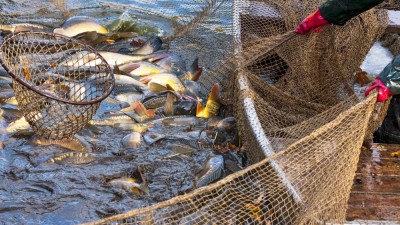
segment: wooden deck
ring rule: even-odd
[[[348,204],[347,221],[352,221],[367,220],[376,224],[393,224],[395,223],[400,224],[400,158],[392,156],[391,153],[395,152],[400,150],[400,145],[389,145],[373,144],[371,149],[364,148],[361,152],[357,170]],[[367,224],[373,224],[371,223],[364,223]]]

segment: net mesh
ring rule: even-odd
[[[224,91],[222,98],[226,106],[234,106],[235,115],[239,121],[242,141],[253,165],[218,182],[164,202],[104,219],[90,224],[299,224],[344,223],[346,207],[355,172],[361,145],[365,138],[369,138],[382,119],[388,103],[376,103],[376,92],[367,98],[360,98],[355,94],[353,86],[353,74],[358,68],[371,46],[383,33],[387,24],[387,13],[381,9],[373,9],[351,20],[343,27],[325,26],[320,33],[313,33],[307,36],[295,35],[292,31],[306,16],[317,8],[323,1],[281,0],[254,1],[242,0],[199,0],[195,1],[157,1],[162,7],[158,15],[173,19],[176,30],[175,34],[166,38],[171,51],[182,55],[186,61],[192,61],[197,55],[206,70],[201,78],[202,92],[206,97],[213,83],[219,83]],[[139,1],[135,5],[145,13],[154,14],[152,1]]]
[[[60,139],[67,138],[79,132],[88,122],[96,112],[102,100],[110,94],[114,83],[114,79],[110,68],[104,59],[93,49],[79,42],[63,36],[38,32],[23,32],[10,35],[3,42],[0,48],[1,62],[4,68],[8,70],[13,77],[13,86],[20,109],[24,112],[25,118],[37,134],[47,139]]]

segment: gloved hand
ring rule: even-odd
[[[314,29],[317,29],[314,31],[318,32],[317,28],[318,28],[330,23],[326,20],[325,20],[321,14],[319,8],[318,10],[312,13],[305,18],[296,29],[295,32],[299,34],[305,34],[310,31]]]
[[[379,102],[383,102],[387,100],[392,95],[391,91],[387,88],[379,78],[380,77],[376,77],[376,78],[370,87],[366,90],[365,95],[366,96],[368,96],[371,91],[376,88],[378,89],[378,93],[377,100]]]

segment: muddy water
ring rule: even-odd
[[[91,153],[86,157],[78,157],[56,163],[48,162],[51,158],[70,152],[69,150],[55,146],[34,146],[30,144],[30,137],[15,139],[3,134],[0,135],[5,146],[0,152],[0,224],[74,224],[93,221],[140,207],[150,205],[193,190],[195,173],[200,170],[211,153],[211,149],[198,150],[192,156],[174,156],[175,152],[161,144],[150,146],[143,142],[140,148],[130,149],[123,149],[121,142],[122,138],[130,132],[118,130],[108,127],[99,127],[104,134],[95,134],[86,129],[78,134],[91,144]],[[133,7],[133,1],[112,1],[102,4],[95,0],[77,1],[67,1],[67,7],[75,15],[85,15],[95,17],[105,25],[126,11],[143,21],[152,23],[159,27],[162,34],[169,34],[173,32],[173,28],[167,19],[160,17],[151,17],[145,15]],[[52,29],[62,24],[66,17],[53,5],[45,1],[33,0],[22,0],[20,1],[8,1],[3,7],[4,12],[12,17],[7,18],[7,22],[29,22],[42,24]],[[140,165],[144,170],[143,174],[149,185],[149,194],[138,196],[131,192],[109,186],[106,182],[112,179],[129,176],[137,178],[137,169]],[[120,106],[104,101],[94,118],[101,118],[105,113],[119,110]],[[181,127],[174,130],[168,129],[169,132],[183,132],[189,127]],[[156,4],[157,1],[142,1],[148,4]],[[201,129],[202,127],[192,127],[189,129]],[[154,132],[165,132],[162,128]],[[5,121],[4,126],[13,121]]]

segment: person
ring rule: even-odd
[[[367,97],[372,90],[377,89],[378,92],[377,101],[380,102],[386,101],[389,97],[393,96],[390,102],[386,117],[379,128],[374,134],[374,142],[396,144],[400,144],[400,61],[400,55],[397,55],[384,69],[376,78],[366,92]],[[321,27],[329,24],[341,26],[345,25],[347,21],[365,11],[366,11],[383,2],[385,0],[329,0],[324,3],[315,11],[307,16],[299,25],[296,29],[295,32],[299,34],[306,34],[312,31],[318,32]]]

